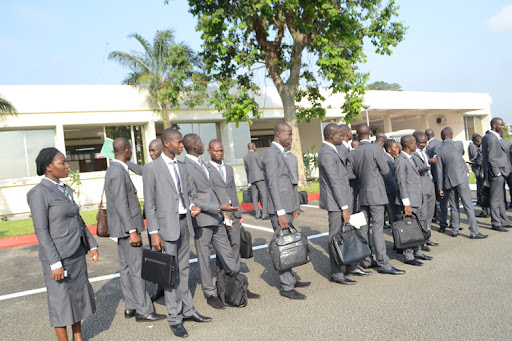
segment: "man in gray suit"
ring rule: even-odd
[[[291,145],[285,148],[285,157],[287,158],[289,167],[290,167],[290,172],[294,191],[296,195],[296,205],[300,208],[300,198],[298,190],[299,175],[298,172],[298,161],[297,157],[293,154],[291,152]],[[300,210],[299,208],[298,214],[300,214]]]
[[[419,171],[423,196],[423,203],[419,212],[420,220],[424,221],[430,230],[435,211],[436,202],[435,187],[433,181],[433,177],[431,173],[431,166],[437,163],[437,158],[429,158],[426,152],[427,138],[426,134],[424,132],[416,131],[413,135],[416,140],[417,148],[412,154],[412,157]],[[422,250],[426,251],[430,251],[429,246],[436,246],[440,244],[428,240],[427,244],[422,247]]]
[[[244,158],[244,166],[248,182],[252,192],[252,198],[256,219],[268,219],[268,214],[265,210],[267,197],[267,190],[265,184],[262,163],[260,155],[256,150],[256,145],[252,142],[248,144],[249,153]],[[258,202],[261,202],[263,210],[259,208]]]
[[[421,223],[426,225],[426,221],[422,220],[422,216],[419,209],[425,204],[420,177],[420,172],[414,159],[413,155],[417,148],[416,139],[411,135],[405,135],[401,139],[402,150],[394,162],[395,174],[399,191],[396,202],[403,206],[405,216],[409,216],[416,215],[419,219]],[[415,266],[420,266],[424,264],[416,259],[429,260],[433,259],[433,257],[425,255],[420,248],[420,246],[416,246],[402,251],[405,258],[404,263]],[[420,165],[425,168],[424,164],[420,161]]]
[[[448,217],[448,202],[447,197],[440,197],[440,191],[439,182],[437,178],[436,164],[431,165],[431,174],[432,174],[435,187],[436,196],[436,200],[439,204],[439,212],[435,211],[435,215],[439,222],[440,227],[439,232],[443,233],[448,225],[447,221]],[[425,150],[429,158],[435,158],[437,149],[441,146],[441,141],[435,138],[435,134],[433,129],[428,129],[424,132],[427,136],[428,140]]]
[[[107,203],[107,215],[110,237],[117,239],[121,286],[125,304],[125,317],[129,318],[135,316],[136,321],[155,321],[166,317],[156,313],[154,307],[146,290],[146,282],[141,278],[142,256],[142,245],[140,234],[145,229],[137,193],[129,175],[127,161],[132,157],[132,149],[128,140],[121,137],[114,140],[113,145],[115,157],[105,175],[105,192]]]
[[[344,223],[346,224],[350,223],[350,213],[349,206],[352,198],[346,194],[350,193],[350,188],[345,164],[338,150],[345,147],[337,148],[342,144],[343,136],[343,131],[341,127],[332,122],[324,127],[324,141],[318,155],[319,176],[320,188],[320,198],[319,207],[328,211],[329,229],[329,240],[339,233]],[[372,271],[364,271],[357,266],[357,263],[353,263],[347,266],[337,264],[332,253],[332,249],[328,246],[331,271],[330,281],[341,284],[355,284],[356,282],[344,276],[348,273],[361,276],[370,275]]]
[[[161,156],[143,167],[143,183],[148,230],[151,237],[152,248],[159,251],[163,248],[167,254],[175,255],[178,266],[178,274],[175,287],[164,288],[165,303],[169,314],[168,319],[172,332],[179,337],[185,337],[189,335],[183,325],[183,320],[191,320],[197,322],[210,322],[210,318],[202,316],[195,310],[191,293],[189,287],[189,278],[190,236],[194,236],[194,230],[192,224],[192,217],[199,215],[201,210],[193,203],[196,197],[195,189],[186,165],[176,160],[176,155],[180,155],[183,149],[182,136],[180,132],[174,129],[168,128],[162,132],[161,138],[164,149]]]
[[[504,130],[504,121],[500,118],[496,117],[491,120],[491,130],[487,131],[482,141],[483,167],[484,176],[488,181],[490,185],[490,210],[492,229],[503,232],[508,231],[505,227],[510,227],[512,224],[506,215],[506,209],[503,197],[503,190],[505,178],[511,173],[512,167],[508,157],[509,150],[506,148],[502,138]]]
[[[274,140],[269,148],[266,150],[262,160],[268,196],[266,209],[267,208],[274,231],[281,229],[287,229],[289,225],[298,217],[298,212],[301,208],[297,205],[296,196],[294,190],[289,166],[285,152],[285,148],[291,144],[292,140],[292,130],[290,126],[283,122],[278,122],[274,127]],[[306,296],[295,290],[295,287],[304,287],[310,285],[310,283],[297,281],[292,269],[279,272],[281,287],[280,294],[285,297],[292,299],[306,299]]]
[[[195,234],[194,240],[198,256],[198,264],[200,271],[201,283],[204,295],[209,305],[216,309],[224,309],[224,304],[217,295],[217,291],[215,286],[212,281],[212,276],[210,266],[210,255],[212,244],[216,252],[216,256],[221,263],[224,270],[227,274],[234,274],[238,272],[238,268],[232,250],[224,224],[224,213],[233,213],[238,211],[240,207],[234,207],[228,203],[221,203],[212,188],[210,180],[210,174],[206,166],[201,157],[204,152],[204,145],[200,138],[197,134],[186,134],[183,139],[183,143],[187,153],[185,162],[196,190],[197,195],[193,202],[201,209],[201,214],[193,219]]]
[[[436,168],[438,183],[439,181],[440,194],[442,197],[446,195],[451,209],[451,222],[452,226],[451,237],[457,237],[460,226],[459,197],[462,203],[469,221],[470,238],[475,239],[482,239],[488,237],[479,232],[479,227],[475,217],[471,193],[468,182],[468,168],[463,158],[464,150],[462,142],[452,140],[453,135],[453,131],[449,126],[442,130],[441,135],[443,142],[441,146],[437,150],[437,164]]]
[[[360,143],[358,147],[349,153],[349,159],[348,164],[359,183],[359,198],[361,209],[365,212],[367,217],[373,221],[372,230],[373,242],[372,246],[377,259],[375,264],[372,258],[369,257],[363,261],[363,267],[368,268],[373,266],[377,268],[377,272],[387,274],[399,275],[405,273],[405,271],[394,268],[390,263],[387,255],[383,229],[384,225],[384,215],[385,207],[388,202],[383,176],[387,175],[389,170],[382,147],[371,143],[369,139],[371,130],[366,124],[362,124],[357,127],[357,133]],[[365,237],[368,236],[368,226],[362,228],[362,233]]]
[[[384,181],[386,189],[386,193],[388,198],[388,203],[386,206],[386,211],[388,212],[389,222],[391,226],[398,218],[399,212],[398,206],[396,202],[396,198],[398,194],[398,186],[396,180],[394,166],[395,157],[400,153],[400,149],[398,146],[399,143],[393,140],[389,139],[385,141],[384,146],[385,152],[386,150],[385,156],[389,169],[388,175],[384,176]],[[386,227],[389,228],[390,226]]]
[[[336,147],[338,151],[347,170],[347,175],[349,180],[350,190],[350,196],[351,200],[349,206],[349,211],[352,213],[356,213],[360,211],[358,200],[359,192],[359,186],[357,180],[350,170],[347,166],[347,162],[348,156],[352,148],[349,142],[353,138],[351,129],[348,125],[344,124],[339,124],[341,129],[343,138],[342,142],[343,143]]]
[[[478,134],[474,134],[472,138],[472,143],[469,144],[468,149],[468,156],[471,163],[471,168],[474,174],[476,179],[477,189],[477,203],[482,206],[482,192],[484,184],[483,160],[482,147],[482,137]],[[489,216],[488,207],[482,207],[482,212],[476,217],[481,217],[486,218]]]

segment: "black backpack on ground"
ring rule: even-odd
[[[240,307],[244,307],[247,305],[248,299],[247,293],[248,289],[248,280],[246,276],[240,273],[230,275],[224,272],[218,276],[216,284],[218,296],[224,304],[231,306]]]

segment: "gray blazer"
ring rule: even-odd
[[[421,186],[423,195],[435,195],[435,187],[433,181],[430,177],[429,172],[430,168],[428,164],[426,164],[423,158],[417,152],[413,152],[412,155],[414,161],[417,167],[418,171],[420,175]]]
[[[319,204],[320,208],[330,211],[341,211],[342,206],[350,206],[352,202],[351,190],[349,184],[346,168],[341,156],[329,145],[323,144],[319,152],[318,157],[320,192],[320,200]]]
[[[75,202],[71,201],[62,194],[55,184],[42,178],[42,181],[27,193],[27,200],[30,207],[34,228],[39,244],[39,256],[40,260],[49,264],[53,264],[70,257],[81,247],[80,234],[80,226],[78,221],[79,209]],[[87,238],[91,248],[96,248],[99,246],[87,228]],[[67,184],[65,187],[66,192],[73,198],[73,191]]]
[[[262,161],[259,153],[255,151],[249,151],[247,155],[243,158],[244,162],[244,166],[246,173],[248,182],[251,183],[264,180]]]
[[[442,142],[436,139],[434,139],[429,142],[428,143],[425,149],[427,154],[429,158],[433,158],[437,153],[437,149],[441,146]],[[437,163],[431,166],[431,172],[435,182],[438,184],[437,176],[437,172],[436,167],[437,169]]]
[[[507,155],[509,151],[503,142],[503,139],[499,140],[491,131],[487,131],[483,138],[482,143],[483,165],[484,176],[488,178],[492,176],[496,176],[501,173],[505,178],[511,171],[511,165]]]
[[[341,144],[336,146],[337,150],[338,150],[338,154],[339,154],[344,164],[346,164],[346,161],[348,157],[349,152],[350,152],[344,144],[343,143]]]
[[[266,150],[262,160],[266,185],[268,190],[267,205],[267,212],[270,214],[275,214],[279,210],[284,209],[286,213],[292,213],[301,209],[297,204],[296,196],[289,167],[285,160],[284,155],[278,147],[273,142],[270,147]]]
[[[398,184],[399,194],[397,197],[397,204],[403,205],[402,199],[408,198],[412,207],[418,207],[422,206],[423,198],[420,178],[420,174],[417,167],[413,166],[410,160],[401,152],[394,161],[396,179]]]
[[[371,143],[367,141],[362,141],[358,147],[349,153],[348,162],[348,166],[356,177],[359,187],[359,197],[360,205],[365,206],[369,206],[384,205],[389,204],[383,177],[389,173],[389,168],[383,152],[382,147]]]
[[[298,169],[298,161],[297,157],[293,154],[291,153],[287,153],[286,158],[287,156],[291,176],[293,185],[298,185],[299,180]]]
[[[394,163],[395,159],[390,155],[386,153],[385,154],[385,158],[389,168],[389,172],[384,176],[384,181],[387,195],[396,196],[398,193],[398,186],[396,180],[394,167]]]
[[[213,190],[217,197],[220,204],[229,203],[234,207],[239,207],[240,210],[232,213],[228,212],[223,212],[231,218],[235,217],[239,218],[242,217],[241,206],[238,200],[234,178],[234,174],[233,169],[231,166],[224,163],[226,171],[226,183],[222,176],[216,167],[210,163],[207,163],[206,166],[210,173],[210,182]]]
[[[149,232],[157,231],[162,239],[166,241],[177,241],[180,237],[179,208],[179,195],[175,183],[163,158],[160,157],[155,160],[147,164],[143,168],[143,177],[144,205]],[[187,223],[190,235],[194,237],[194,232],[189,209],[191,203],[194,202],[196,194],[194,185],[190,178],[187,166],[178,160],[178,169],[180,177],[180,182],[184,199],[184,205],[187,210]]]
[[[438,188],[449,189],[468,181],[468,169],[466,163],[463,158],[464,152],[463,144],[461,141],[445,140],[440,147],[436,149],[437,155],[437,164],[436,168]]]
[[[201,209],[201,213],[196,217],[192,219],[194,228],[198,228],[212,226],[216,226],[222,223],[224,219],[219,210],[220,203],[215,193],[212,188],[210,180],[208,179],[203,170],[197,163],[185,157],[185,164],[187,165],[191,181],[193,183],[196,190],[196,197],[193,203]]]
[[[482,147],[482,146],[478,147],[472,143],[470,143],[468,147],[468,153],[469,159],[472,163],[471,168],[473,172],[477,178],[479,177],[482,171],[483,160]]]
[[[128,173],[119,162],[111,162],[109,167],[106,172],[105,179],[105,195],[107,202],[107,218],[110,237],[123,238],[129,237],[129,231],[135,229],[140,233],[145,229],[143,218],[136,189],[133,184]]]

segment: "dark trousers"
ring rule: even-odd
[[[379,267],[383,269],[387,269],[391,267],[386,250],[386,245],[384,235],[384,215],[385,207],[384,205],[366,206],[361,205],[361,210],[365,212],[369,222],[372,221],[372,239],[373,243],[369,243],[372,249],[372,253],[376,255],[376,261]],[[366,238],[368,238],[367,242],[370,242],[369,237],[369,225],[361,226],[361,234]],[[367,266],[371,266],[371,256],[363,260],[363,265]]]
[[[231,247],[232,252],[236,265],[236,271],[239,271],[240,267],[240,259],[241,261],[240,252],[240,226],[241,226],[239,218],[232,218],[232,226],[225,226],[226,231]],[[221,257],[216,257],[217,277],[224,270],[224,266],[220,258]]]
[[[266,212],[267,190],[266,185],[264,180],[260,180],[262,181],[257,181],[251,184],[252,199],[256,217],[264,216],[268,216],[268,213]],[[259,208],[258,202],[261,202],[263,209]]]
[[[490,188],[490,209],[491,221],[492,227],[502,227],[505,225],[509,225],[510,221],[506,215],[506,209],[505,204],[503,200],[503,195],[505,178],[502,176],[493,176],[489,178]]]

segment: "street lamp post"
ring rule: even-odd
[[[362,106],[365,109],[366,113],[366,121],[368,126],[369,126],[369,122],[368,109],[369,109],[371,105],[367,103],[363,103]]]

